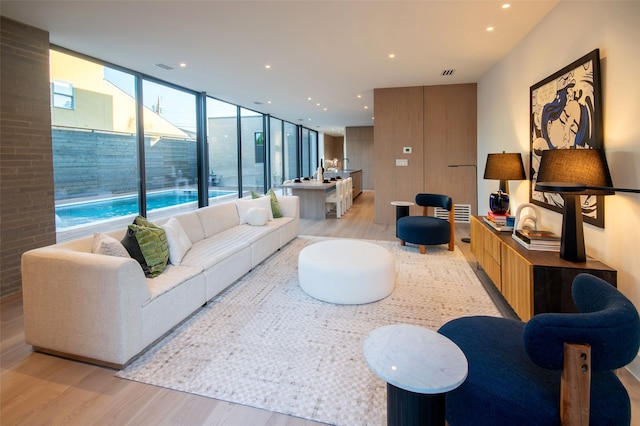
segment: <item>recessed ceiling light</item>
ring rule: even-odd
[[[503,9],[507,9],[510,8],[511,5],[507,3],[506,3],[501,6]]]
[[[368,109],[368,105],[367,107],[365,104],[364,109]]]
[[[269,101],[267,101],[267,104],[271,104],[272,103],[269,99]]]
[[[265,67],[267,69],[271,69],[271,65],[270,64],[266,64]]]
[[[358,98],[362,98],[362,95],[358,94],[357,97]]]
[[[317,101],[316,106],[320,106],[320,103],[318,102]]]
[[[387,56],[391,59],[395,58],[395,54],[393,53],[392,53]]]
[[[313,99],[310,97],[308,97],[307,100],[310,101]]]
[[[325,107],[322,109],[325,111],[327,111],[327,108]]]
[[[488,27],[487,27],[486,31],[490,32],[494,30],[494,27],[490,26]]]
[[[187,66],[186,63],[182,62],[181,64],[180,62],[180,67],[185,68]]]

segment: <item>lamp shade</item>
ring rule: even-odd
[[[484,179],[503,180],[522,180],[526,179],[522,158],[520,153],[503,153],[505,152],[497,154],[488,154],[486,166],[485,165]]]
[[[544,192],[573,193],[600,195],[613,194],[613,184],[604,151],[599,149],[555,149],[543,151],[536,180],[536,190]]]

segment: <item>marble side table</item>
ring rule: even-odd
[[[468,366],[467,359],[459,347],[446,337],[423,327],[405,324],[398,324],[381,327],[371,332],[364,341],[363,350],[367,364],[374,373],[387,382],[387,425],[445,425],[445,393],[454,389],[463,383],[467,376]]]

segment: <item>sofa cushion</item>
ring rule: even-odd
[[[261,226],[265,225],[268,221],[268,215],[267,211],[263,208],[259,207],[250,207],[247,212],[247,223],[252,226]]]
[[[184,213],[174,216],[180,223],[183,229],[189,237],[192,243],[198,242],[204,239],[205,235],[201,222],[200,217],[197,211],[190,212]]]
[[[203,272],[203,268],[191,267],[180,265],[169,265],[161,275],[153,279],[147,279],[147,284],[150,294],[150,298],[144,303],[146,305],[159,296],[167,292],[199,274]]]
[[[160,227],[150,222],[142,216],[138,216],[129,227],[126,235],[122,242],[125,247],[131,256],[139,262],[147,277],[155,277],[161,274],[166,267],[169,257],[169,249],[165,231]]]
[[[182,227],[179,221],[172,216],[162,227],[165,230],[169,247],[169,260],[171,264],[178,265],[186,253],[192,246],[192,242]]]
[[[267,195],[271,197],[271,205],[273,216],[273,218],[279,218],[283,217],[283,215],[281,211],[278,199],[272,187],[268,190]]]
[[[239,218],[237,209],[234,202],[225,202],[227,203],[218,204],[198,209],[197,212],[206,239],[218,233],[237,226],[239,222]]]
[[[278,200],[276,194],[271,187],[265,196],[270,197],[271,207],[271,220],[275,218],[280,218],[284,215],[282,215]],[[262,196],[254,191],[251,191],[251,195],[253,199],[261,198]]]
[[[270,197],[266,196],[253,199],[239,199],[235,201],[236,206],[238,211],[239,219],[239,224],[243,224],[247,223],[247,211],[252,207],[260,207],[265,209],[269,214],[269,220],[273,220],[271,209],[271,204]]]
[[[106,234],[97,232],[93,234],[92,253],[107,255],[112,256],[129,258],[130,256],[128,252],[121,242],[114,238]]]
[[[250,242],[246,240],[245,235],[236,232],[235,228],[220,233],[194,244],[187,254],[183,258],[180,266],[191,266],[201,268],[207,270],[223,260],[237,253],[246,248],[250,247]],[[246,225],[248,228],[259,229],[265,228],[255,228]]]

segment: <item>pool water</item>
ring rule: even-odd
[[[132,195],[99,200],[73,203],[56,206],[56,227],[65,228],[113,218],[136,214],[138,213],[138,195]],[[198,201],[197,191],[189,191],[173,190],[156,193],[147,194],[147,211]],[[237,193],[232,191],[209,190],[209,199]]]

